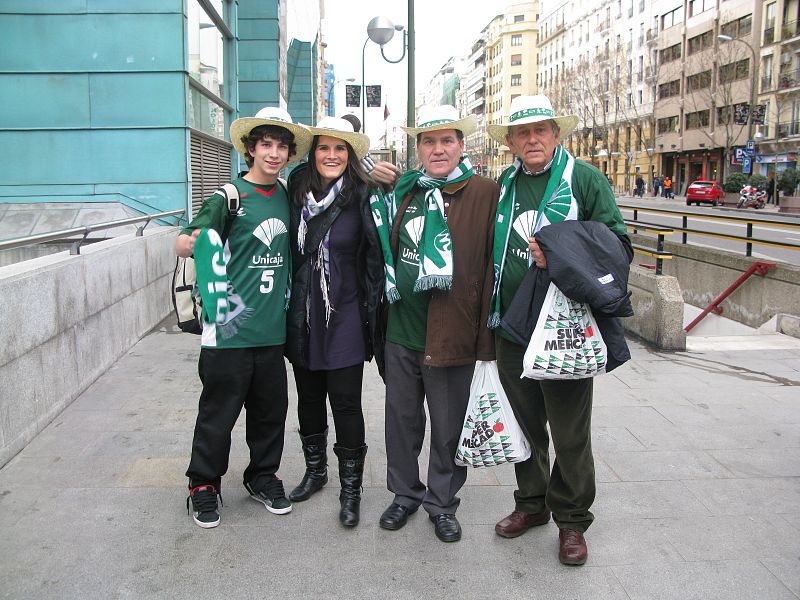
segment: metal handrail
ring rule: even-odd
[[[176,226],[180,221],[179,215],[185,214],[185,209],[171,211],[134,217],[92,225],[82,226],[63,230],[0,241],[0,250],[4,250],[22,247],[39,243],[62,240],[66,237],[78,235],[84,236],[79,240],[73,241],[70,250],[70,255],[79,255],[81,246],[91,232],[144,222],[141,226],[137,227],[136,236],[142,236],[145,228],[152,220],[161,219],[172,216],[176,216]]]
[[[711,312],[713,312],[718,315],[722,314],[723,309],[720,305],[722,301],[745,282],[751,275],[756,274],[765,277],[770,268],[776,268],[776,263],[758,261],[754,263],[732,284],[719,296],[715,299],[690,323],[683,330],[688,333],[692,329]]]
[[[657,241],[655,250],[646,246],[638,244],[632,244],[634,251],[656,258],[655,275],[662,275],[663,260],[673,258],[672,254],[664,250],[664,236],[674,232],[673,228],[630,220],[624,220],[625,224],[627,228],[632,229],[635,234],[640,230],[650,233],[657,233]],[[650,268],[654,268],[650,265],[641,265]]]
[[[688,244],[688,234],[693,234],[744,242],[746,246],[745,256],[752,256],[753,244],[763,245],[792,250],[800,250],[800,245],[796,244],[759,239],[753,237],[753,225],[764,225],[776,227],[784,227],[790,229],[800,229],[800,222],[775,221],[761,218],[753,218],[712,214],[688,213],[684,211],[659,208],[652,208],[622,204],[618,204],[619,208],[633,211],[633,218],[638,221],[639,212],[680,216],[682,220],[682,227],[671,226],[673,230],[682,233],[681,244]],[[688,223],[689,218],[724,221],[746,224],[746,232],[744,236],[712,232],[689,228]],[[644,221],[639,221],[652,227],[658,225]]]

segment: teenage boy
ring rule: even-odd
[[[176,253],[184,258],[194,255],[199,284],[204,294],[211,282],[203,280],[203,272],[217,278],[218,303],[204,306],[204,324],[198,370],[203,384],[189,465],[186,474],[189,479],[189,498],[195,523],[202,528],[216,527],[220,521],[218,508],[222,478],[228,468],[232,431],[243,406],[246,410],[246,438],[251,458],[242,478],[249,495],[276,515],[291,512],[291,503],[286,499],[283,484],[276,474],[282,455],[288,398],[284,353],[287,302],[290,284],[289,203],[285,188],[277,179],[283,167],[302,158],[309,149],[311,136],[303,126],[294,124],[285,109],[263,108],[254,117],[237,119],[230,127],[230,140],[245,160],[250,171],[233,182],[239,193],[239,210],[230,216],[226,198],[216,192],[206,200],[192,222],[182,230],[176,241]]]

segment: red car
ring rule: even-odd
[[[714,206],[723,203],[724,192],[720,184],[716,181],[698,180],[691,183],[688,188],[686,194],[686,205],[690,206],[693,202],[699,206],[702,203],[708,203]]]

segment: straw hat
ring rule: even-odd
[[[294,141],[296,145],[296,153],[289,159],[288,164],[299,162],[309,151],[311,144],[312,136],[304,125],[293,123],[290,115],[286,110],[276,107],[265,107],[258,111],[254,117],[246,117],[237,119],[230,125],[230,136],[231,142],[239,153],[243,156],[247,157],[247,149],[241,138],[248,135],[254,128],[265,125],[271,125],[285,128],[294,135]]]
[[[434,107],[424,107],[420,109],[420,114],[417,127],[401,127],[407,134],[415,137],[424,132],[453,129],[460,130],[464,136],[469,135],[475,131],[477,127],[477,120],[475,116],[471,114],[464,118],[459,118],[458,110],[454,107],[450,105],[441,105]]]
[[[368,135],[355,132],[352,123],[342,118],[326,116],[317,123],[316,127],[307,127],[308,131],[314,136],[328,136],[343,140],[349,144],[353,149],[358,159],[365,157],[369,153],[370,145],[370,139]]]
[[[574,115],[555,116],[550,100],[544,95],[537,95],[533,96],[518,96],[512,100],[510,111],[511,115],[506,122],[487,125],[487,132],[490,137],[501,144],[506,144],[506,136],[511,126],[526,124],[550,120],[554,120],[559,127],[561,136],[565,136],[572,132],[578,123],[578,117]]]

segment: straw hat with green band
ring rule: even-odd
[[[511,126],[521,125],[550,120],[554,121],[559,126],[561,137],[566,136],[574,130],[578,122],[578,117],[574,115],[556,116],[549,99],[543,95],[519,96],[513,99],[511,105],[510,116],[507,121],[500,123],[487,125],[487,132],[490,137],[501,144],[506,144],[506,136]]]
[[[294,135],[294,141],[296,145],[296,153],[288,159],[288,164],[299,162],[309,151],[313,136],[304,125],[292,123],[292,118],[286,110],[276,107],[265,107],[258,111],[254,117],[246,117],[237,119],[230,125],[230,136],[231,142],[239,153],[243,156],[247,156],[247,149],[241,138],[248,135],[254,128],[265,125],[271,125],[285,128]]]
[[[425,107],[421,108],[417,127],[401,127],[407,134],[415,137],[421,133],[433,131],[455,129],[461,131],[464,136],[468,136],[476,130],[477,126],[477,118],[471,114],[461,119],[457,109],[450,105],[443,105],[434,107]]]

